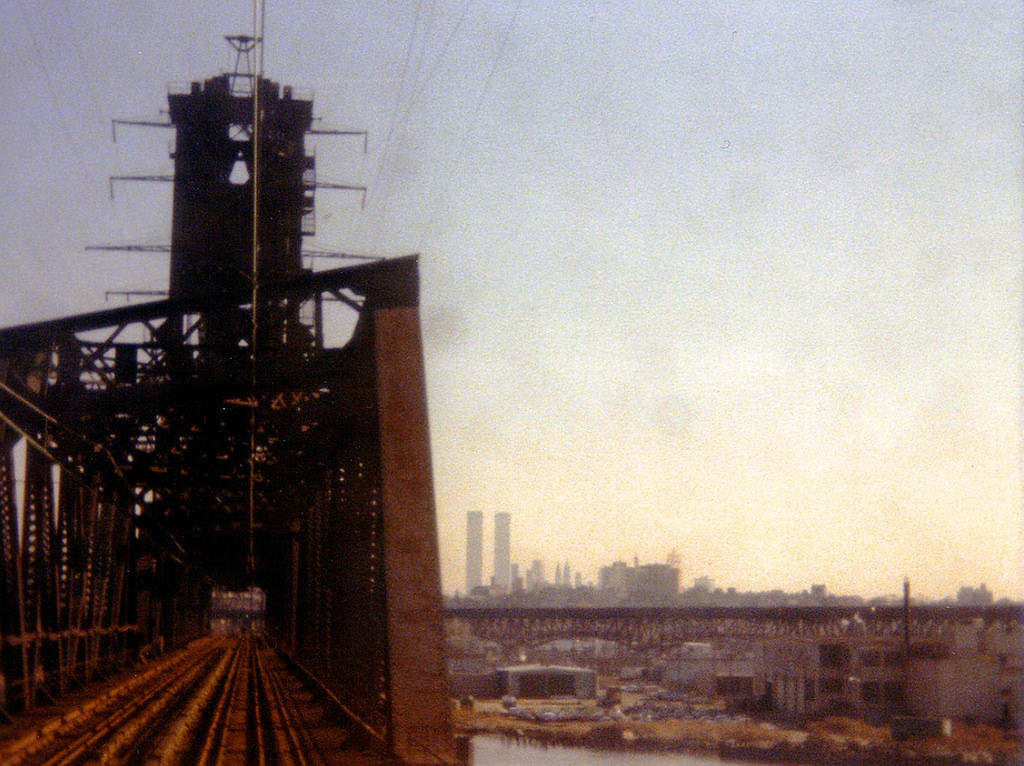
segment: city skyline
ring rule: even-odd
[[[468,511],[466,515],[467,554],[463,582],[465,589],[456,588],[444,591],[447,597],[468,596],[475,587],[484,587],[489,596],[501,596],[519,591],[529,592],[541,587],[606,589],[605,574],[627,569],[650,570],[655,568],[674,569],[678,572],[676,592],[701,591],[712,593],[771,593],[786,590],[769,584],[760,589],[741,591],[733,584],[717,582],[705,573],[684,572],[675,549],[669,551],[663,560],[641,561],[639,556],[601,561],[593,573],[584,573],[569,561],[557,557],[514,561],[509,552],[507,557],[509,577],[507,585],[499,584],[498,573],[503,566],[493,566],[500,552],[510,551],[513,546],[511,513],[495,512],[494,521],[492,568],[488,570],[483,555],[485,518],[481,511]],[[808,595],[822,599],[826,597],[902,600],[904,587],[910,588],[912,584],[906,579],[893,584],[892,590],[876,593],[859,593],[835,589],[829,583],[811,582],[788,593],[792,595]],[[921,601],[955,601],[967,603],[991,603],[997,599],[984,583],[965,580],[952,592],[944,594],[927,594]],[[547,566],[553,559],[555,563],[554,579],[547,577]],[[1003,595],[998,598],[1024,602],[1024,598]],[[491,578],[482,577],[485,571],[492,571]],[[919,600],[918,594],[912,594],[912,600]],[[528,564],[523,568],[520,576],[520,564]]]
[[[367,196],[320,190],[313,250],[389,256],[420,252],[421,308],[443,589],[453,593],[465,579],[467,510],[513,514],[512,562],[570,560],[574,570],[593,574],[604,561],[660,561],[677,548],[684,579],[705,575],[743,590],[827,583],[836,593],[889,594],[908,576],[922,596],[939,597],[984,581],[999,599],[1024,593],[1021,499],[1022,7],[1016,2],[723,2],[615,4],[511,2],[347,5],[300,0],[266,9],[266,76],[311,91],[323,127],[368,130],[366,154],[360,139],[321,137],[314,142],[320,181],[367,186]],[[109,176],[168,172],[167,132],[125,127],[111,143],[111,118],[158,120],[169,84],[203,79],[235,64],[221,36],[250,30],[250,7],[127,6],[107,0],[79,6],[44,0],[32,12],[10,3],[0,38],[5,114],[0,126],[1,231],[5,239],[0,326],[102,309],[106,290],[165,290],[167,259],[149,252],[84,252],[86,244],[168,242],[170,185],[124,183],[111,201]],[[344,264],[319,258],[316,269]]]

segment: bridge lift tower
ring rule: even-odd
[[[266,593],[266,630],[310,674],[321,680],[354,722],[405,763],[435,763],[455,756],[443,654],[443,621],[419,316],[417,257],[410,256],[324,271],[303,268],[301,241],[311,230],[317,173],[304,141],[312,126],[312,103],[260,75],[235,72],[169,94],[169,128],[175,130],[169,293],[166,299],[0,330],[0,659],[9,710],[25,709],[128,662],[151,642],[181,643],[207,629],[210,587],[261,587]],[[352,335],[342,338],[326,316],[348,311]],[[16,475],[23,477],[23,495],[16,499]]]

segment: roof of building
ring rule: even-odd
[[[592,674],[597,672],[591,669],[573,666],[557,666],[532,664],[496,668],[499,672],[522,673],[530,673],[553,672],[571,674]]]

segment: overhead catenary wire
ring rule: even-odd
[[[466,0],[459,9],[456,21],[450,28],[443,43],[427,69],[425,77],[419,78],[427,55],[428,35],[433,23],[433,19],[423,25],[417,47],[417,32],[422,8],[417,3],[417,10],[407,49],[398,92],[387,132],[380,146],[379,156],[372,181],[368,184],[371,196],[379,201],[378,209],[388,210],[392,193],[392,184],[386,181],[382,183],[381,179],[385,174],[396,143],[396,135],[407,124],[422,96],[448,52],[472,5],[472,0]],[[416,54],[415,68],[410,71],[414,50]]]
[[[521,0],[516,5],[493,60],[464,133],[459,143],[456,158],[459,165],[465,153],[460,149],[476,126],[482,107],[488,93],[498,65],[502,58],[509,39],[517,21],[521,6]],[[434,204],[434,211],[423,230],[420,240],[416,248],[417,252],[422,250],[426,238],[439,214],[443,197],[448,188],[449,184],[444,184],[438,192]],[[458,173],[454,173],[452,177],[458,177]]]

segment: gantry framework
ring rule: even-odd
[[[418,305],[417,257],[413,256],[319,272],[302,268],[301,245],[312,216],[316,167],[303,142],[312,125],[312,103],[260,76],[218,76],[169,96],[170,127],[175,130],[173,211],[168,299],[0,330],[0,639],[5,695],[0,710],[23,710],[162,644],[186,641],[206,630],[209,587],[262,587],[267,593],[267,627],[298,663],[325,685],[348,715],[389,752],[410,763],[446,761],[453,751],[443,654],[443,628]]]

